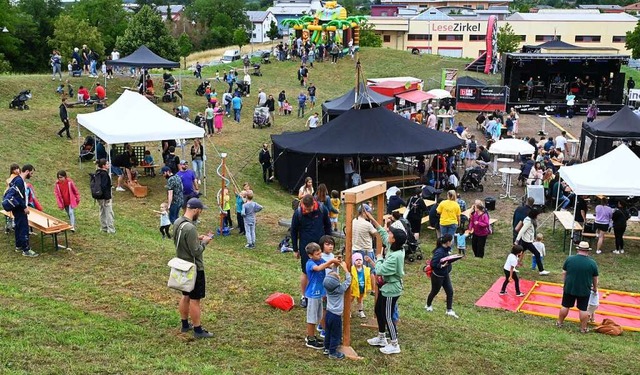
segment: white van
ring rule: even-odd
[[[223,55],[220,61],[223,63],[230,63],[237,60],[240,60],[241,56],[239,50],[226,50]]]

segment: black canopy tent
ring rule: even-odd
[[[459,86],[474,86],[483,87],[488,85],[484,82],[478,79],[468,76],[464,76],[459,78],[456,80],[456,85]]]
[[[359,91],[356,95],[356,90],[354,89],[339,97],[325,101],[322,105],[322,120],[323,124],[327,123],[356,106],[358,106],[363,109],[368,108],[385,106],[385,105],[395,103],[395,97],[389,97],[368,89],[365,84],[360,83],[359,87]]]
[[[105,65],[112,66],[123,66],[151,68],[179,68],[181,63],[168,60],[157,55],[144,45],[143,45],[134,52],[127,56],[117,60],[107,60]]]
[[[460,147],[463,141],[455,135],[434,130],[416,124],[382,107],[366,109],[352,109],[326,124],[315,129],[301,132],[288,132],[272,136],[275,165],[275,177],[279,180],[281,185],[290,191],[294,191],[299,187],[306,176],[311,176],[317,182],[317,165],[320,158],[395,156],[402,157],[426,155],[449,151]]]
[[[612,150],[614,141],[640,141],[640,116],[627,106],[625,106],[612,116],[593,122],[583,122],[580,142],[580,154],[584,159],[587,138],[591,141],[585,157],[589,160],[599,157]]]

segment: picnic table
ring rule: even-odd
[[[407,175],[388,176],[382,177],[376,177],[364,178],[368,181],[384,181],[388,183],[386,184],[398,183],[411,182],[419,180],[420,176],[409,174],[405,174]]]
[[[71,225],[64,221],[56,218],[43,212],[29,206],[28,222],[29,226],[39,231],[41,235],[41,249],[44,250],[44,235],[50,235],[53,239],[54,250],[61,248],[69,250],[68,243],[67,231],[73,228]],[[65,241],[65,246],[61,246],[58,241],[58,233],[64,233]],[[13,214],[2,209],[1,213],[9,218],[13,218]]]
[[[565,252],[566,246],[566,241],[567,233],[573,229],[575,231],[582,231],[583,227],[579,223],[575,222],[574,217],[572,212],[568,211],[553,211],[554,217],[552,232],[555,234],[556,222],[560,222],[560,224],[563,228],[563,252]]]

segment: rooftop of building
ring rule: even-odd
[[[549,12],[527,13],[523,13],[517,12],[505,18],[508,21],[550,21],[554,22],[565,21],[578,21],[611,22],[638,22],[637,18],[631,15],[624,13],[600,13],[596,11],[598,13],[586,12]]]
[[[252,23],[255,22],[263,22],[268,16],[271,12],[267,10],[268,11],[247,11],[245,12],[247,16]]]

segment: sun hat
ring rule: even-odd
[[[582,241],[577,245],[576,250],[589,251],[593,250],[590,247],[588,242],[586,241]]]

